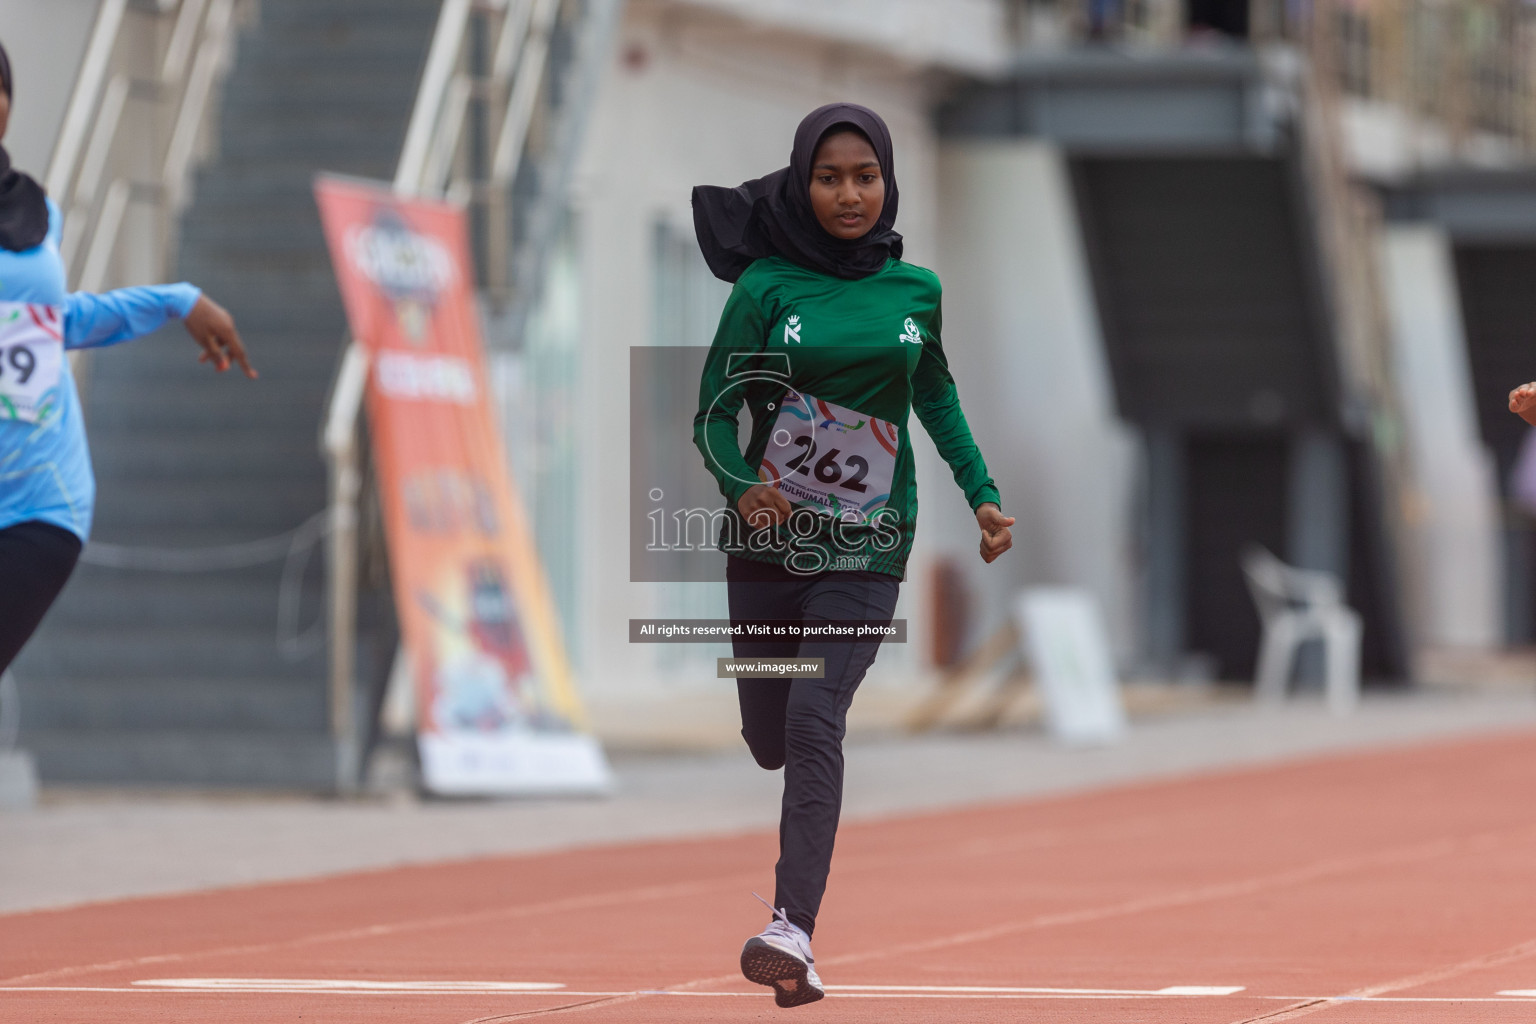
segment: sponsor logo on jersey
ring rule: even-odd
[[[791,315],[788,318],[784,328],[784,342],[787,346],[791,341],[800,344],[800,325],[801,319],[799,315]]]

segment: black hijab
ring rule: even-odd
[[[9,156],[4,147],[0,145],[0,248],[13,251],[23,251],[39,245],[48,234],[48,214],[44,190],[32,177],[12,169]],[[8,99],[13,95],[11,66],[5,48],[0,44],[0,88]]]
[[[879,115],[864,106],[834,102],[810,112],[797,128],[789,166],[734,188],[698,185],[691,194],[696,235],[706,261],[715,276],[732,283],[756,259],[777,255],[812,270],[847,279],[863,278],[880,270],[888,258],[899,258],[903,252],[902,236],[893,229],[899,203],[889,130]],[[821,140],[835,129],[853,128],[867,138],[875,152],[885,184],[884,205],[879,219],[865,235],[856,239],[840,239],[827,232],[816,219],[809,196],[812,159]]]

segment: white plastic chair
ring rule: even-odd
[[[1297,653],[1303,643],[1316,639],[1324,641],[1327,702],[1332,713],[1348,714],[1358,702],[1360,683],[1361,620],[1358,614],[1344,603],[1340,581],[1330,573],[1292,568],[1261,546],[1253,546],[1244,553],[1241,563],[1261,620],[1263,633],[1255,690],[1257,699],[1277,703],[1283,699]]]

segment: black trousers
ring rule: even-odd
[[[35,630],[69,578],[83,546],[79,538],[69,531],[43,522],[26,522],[0,530],[0,674],[6,670]]]
[[[824,659],[824,678],[771,679],[751,678],[737,680],[744,737],[755,760],[765,769],[785,768],[775,902],[792,922],[812,934],[827,881],[841,807],[844,767],[842,744],[846,729],[846,714],[858,686],[878,652],[879,639],[843,643],[820,639],[770,640],[738,637],[732,642],[736,658],[796,657]],[[895,576],[875,572],[835,571],[803,577],[776,566],[730,557],[727,568],[729,607],[733,622],[768,619],[815,621],[850,620],[888,624],[893,615],[900,582]]]

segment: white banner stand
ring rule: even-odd
[[[1115,743],[1126,731],[1126,719],[1107,635],[1093,598],[1085,591],[1072,588],[1028,588],[1018,596],[1015,612],[1024,654],[1032,669],[1043,700],[1048,728],[1059,740],[1076,745]]]

